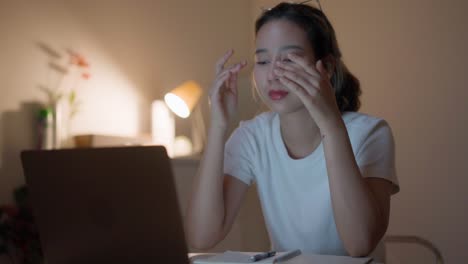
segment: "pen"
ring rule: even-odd
[[[266,252],[254,255],[250,257],[250,260],[253,262],[259,261],[276,255],[276,251],[269,251],[271,252]]]
[[[282,255],[278,257],[274,260],[274,263],[277,263],[285,261],[295,257],[301,254],[301,250],[298,249],[296,250],[289,251]]]

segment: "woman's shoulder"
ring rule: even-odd
[[[367,139],[376,137],[381,138],[381,137],[390,139],[392,136],[392,131],[389,125],[385,119],[367,114],[356,112],[345,112],[342,116],[344,121],[350,138],[353,143],[361,142]]]
[[[226,144],[229,149],[247,149],[253,152],[255,152],[267,144],[263,144],[270,133],[268,133],[272,128],[275,121],[275,113],[269,112],[265,112],[256,116],[249,120],[240,121],[239,126],[233,131],[228,140]]]
[[[250,120],[246,120],[240,121],[238,129],[243,129],[252,132],[264,132],[265,130],[269,130],[273,127],[273,123],[277,114],[273,112],[269,111],[257,115],[251,119]]]
[[[368,129],[381,125],[388,126],[388,123],[382,118],[363,113],[357,112],[346,112],[344,113],[343,113],[342,117],[348,129]]]

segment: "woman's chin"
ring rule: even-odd
[[[292,101],[283,100],[279,101],[271,101],[267,102],[267,105],[270,110],[277,113],[281,115],[293,113],[303,109],[305,107],[301,101],[296,101],[298,102]]]

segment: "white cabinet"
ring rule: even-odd
[[[264,251],[270,248],[268,236],[265,227],[260,205],[258,199],[256,188],[253,185],[248,191],[238,216],[230,232],[226,238],[214,248],[209,251],[214,252],[218,252],[228,250],[251,251]],[[197,172],[199,164],[199,159],[195,158],[177,158],[172,160],[173,169],[180,206],[183,214],[185,214],[191,189],[192,181]],[[196,252],[196,249],[190,249],[191,252]]]

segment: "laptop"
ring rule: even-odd
[[[98,264],[111,263],[115,264],[140,263],[189,263],[183,227],[170,160],[163,146],[133,146],[131,147],[72,149],[41,151],[25,151],[20,154],[26,180],[31,196],[33,211],[38,228],[45,257],[48,264]]]

